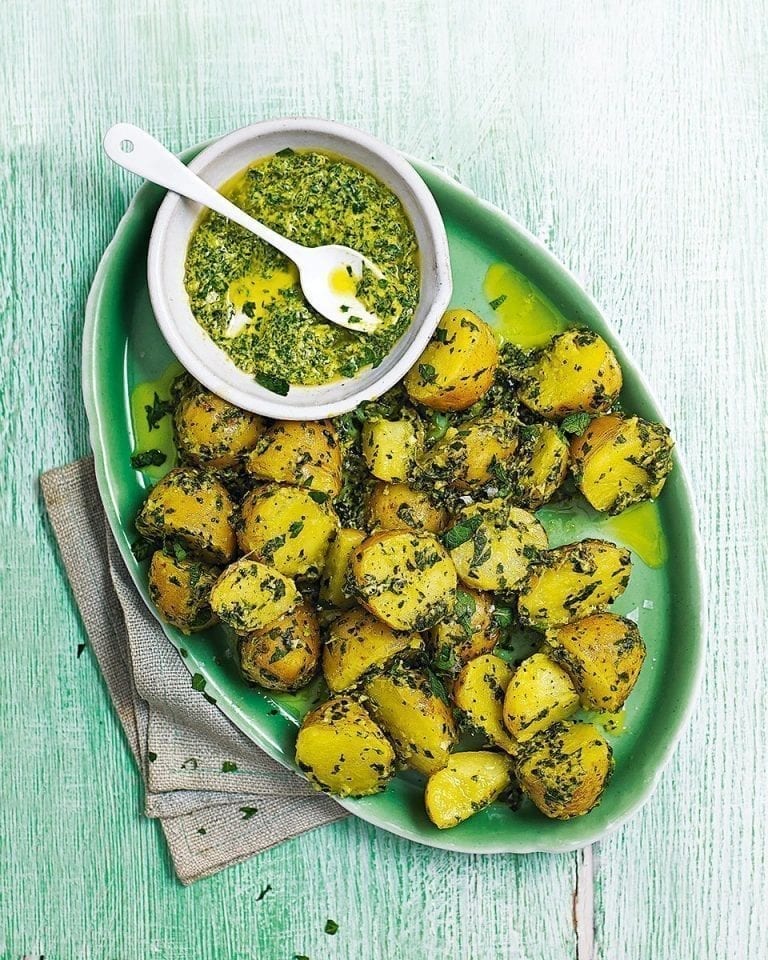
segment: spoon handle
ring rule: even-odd
[[[119,123],[109,129],[103,141],[104,150],[112,161],[122,167],[178,194],[203,205],[245,228],[279,250],[300,266],[300,261],[306,248],[277,233],[244,212],[190,170],[173,154],[147,132],[131,124]]]

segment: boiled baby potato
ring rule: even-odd
[[[417,363],[404,378],[404,385],[411,399],[433,409],[444,411],[464,410],[471,406],[487,392],[493,383],[499,356],[497,342],[489,326],[469,309],[455,309],[444,314],[432,338]]]
[[[307,487],[332,497],[339,495],[342,483],[342,463],[340,446],[335,427],[329,420],[314,421],[275,421],[270,425],[246,460],[247,469],[254,477]]]
[[[560,419],[573,412],[595,412],[609,409],[618,397],[622,384],[622,372],[614,353],[605,341],[594,332],[586,330],[569,330],[553,338],[547,346],[537,353],[534,362],[526,369],[523,382],[518,391],[518,398],[532,411],[547,419]]]
[[[526,575],[531,563],[548,544],[545,530],[533,515],[515,505],[508,499],[497,498],[491,501],[470,504],[456,513],[454,526],[445,534],[444,541],[449,548],[454,542],[467,536],[466,540],[450,550],[450,555],[460,579],[468,586],[483,590],[504,591],[514,590]]]
[[[594,710],[616,712],[622,707],[634,686],[647,653],[635,622],[609,613],[600,613],[548,631],[546,637],[550,649],[549,656],[567,671],[580,693],[583,706]]]
[[[506,689],[503,707],[503,719],[507,730],[518,741],[528,740],[534,735],[557,721],[566,719],[578,710],[580,704],[579,695],[568,673],[548,656],[542,653],[536,653],[524,660],[515,671]]]
[[[356,593],[362,602],[373,614],[396,630],[427,630],[449,614],[457,581],[454,565],[442,545],[432,535],[398,531],[388,531],[373,535],[364,541],[353,554],[351,567]]]
[[[399,758],[410,767],[424,774],[429,775],[445,766],[457,738],[457,730],[451,709],[434,691],[428,677],[417,670],[396,664],[389,673],[373,676],[365,685],[364,690],[375,718],[392,739]]]
[[[242,559],[228,566],[218,579],[211,592],[211,607],[218,617],[239,633],[247,633],[263,629],[294,609],[300,601],[301,597],[293,581],[273,569],[259,562],[247,559]]]
[[[625,417],[615,413],[593,419],[585,431],[571,441],[572,472],[579,488],[589,503],[597,510],[618,513],[630,505],[659,495],[672,468],[671,452],[674,445],[668,429],[660,423],[646,421],[636,416]]]
[[[264,421],[260,416],[240,409],[208,391],[201,388],[184,394],[179,401],[174,412],[174,421],[176,444],[184,460],[212,468],[225,468],[234,466],[242,460],[243,456],[255,446],[264,429]]]
[[[150,492],[136,520],[136,529],[148,539],[172,539],[180,542],[194,555],[210,563],[221,564],[229,562],[236,553],[236,537],[231,521],[234,505],[223,485],[210,473],[191,467],[180,467],[170,471]]]
[[[625,591],[631,572],[630,552],[610,542],[594,539],[586,539],[545,552],[533,565],[529,574],[521,586],[518,599],[518,611],[522,623],[542,630],[582,618],[605,607]]]
[[[316,788],[340,797],[354,797],[371,795],[382,790],[395,771],[395,754],[391,743],[363,707],[351,698],[342,696],[330,699],[304,717],[297,737],[295,757],[297,765]]]
[[[449,427],[444,435],[420,461],[419,470],[427,478],[464,489],[474,487],[492,480],[495,465],[504,465],[513,457],[518,445],[518,424],[514,417],[505,410],[496,410],[467,421],[456,427]]]
[[[361,432],[361,448],[367,466],[372,475],[378,479],[392,483],[404,483],[411,474],[423,441],[423,429],[414,413],[394,421],[382,419],[367,421],[363,424]]]
[[[238,541],[241,552],[272,566],[285,576],[318,577],[324,566],[330,543],[338,528],[338,519],[328,502],[318,502],[313,496],[313,492],[305,488],[273,484],[251,490],[241,505]]]
[[[454,604],[448,616],[430,631],[430,646],[434,668],[445,673],[455,673],[470,660],[493,650],[499,638],[499,631],[493,617],[494,606],[492,597],[488,594],[467,588],[458,588],[455,593]]]
[[[613,758],[611,746],[593,724],[566,720],[554,724],[527,741],[522,747],[517,766],[517,776],[522,789],[547,817],[564,820],[586,814],[597,805],[613,770]]]
[[[511,754],[516,753],[516,745],[503,724],[503,703],[506,690],[514,671],[504,660],[494,654],[486,654],[472,659],[462,668],[457,677],[452,691],[453,701],[472,727],[485,736],[490,742]]]
[[[322,605],[345,609],[353,606],[355,601],[347,592],[346,585],[350,570],[350,561],[355,550],[367,536],[365,532],[352,528],[342,528],[337,531],[328,548],[320,584],[319,599]]]
[[[356,608],[345,612],[331,623],[323,652],[323,672],[329,688],[333,693],[340,692],[354,685],[366,674],[375,668],[383,668],[396,656],[406,651],[416,651],[422,649],[423,641],[419,633],[395,631],[366,611]]]
[[[278,691],[291,692],[306,686],[315,674],[319,663],[321,644],[319,625],[313,608],[305,601],[298,604],[294,609],[263,628],[248,634],[240,639],[238,650],[241,669],[247,679],[265,688]]]
[[[210,605],[210,592],[221,572],[221,568],[188,558],[178,558],[167,553],[163,550],[157,550],[152,557],[149,570],[148,587],[151,599],[165,621],[186,633],[190,633],[205,629],[217,621]]]
[[[377,482],[369,494],[366,505],[366,521],[370,530],[380,530],[408,529],[418,532],[440,533],[448,519],[445,509],[433,505],[425,492],[414,489],[403,483],[391,483]]]
[[[513,760],[507,755],[486,751],[469,751],[452,754],[446,767],[430,775],[425,790],[425,807],[430,820],[440,829],[454,827],[492,803],[510,786],[513,766]]]
[[[517,500],[531,509],[535,509],[550,500],[562,484],[567,474],[569,461],[569,447],[556,428],[550,424],[540,423],[524,427],[522,431],[522,443],[517,455],[515,474]]]

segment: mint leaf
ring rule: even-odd
[[[564,418],[560,424],[560,428],[564,433],[579,436],[584,432],[591,422],[591,418],[589,414],[585,412],[579,413],[571,413]]]

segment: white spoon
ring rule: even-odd
[[[364,265],[378,278],[384,276],[376,264],[356,250],[337,244],[310,248],[284,237],[244,212],[190,170],[173,154],[147,132],[131,124],[119,123],[110,128],[103,141],[105,152],[118,165],[182,196],[204,205],[246,229],[277,249],[294,262],[299,271],[301,287],[305,297],[314,309],[331,322],[358,332],[373,333],[382,320],[368,311],[352,293],[335,289],[345,274],[360,279]]]

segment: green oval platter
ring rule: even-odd
[[[666,560],[659,568],[648,567],[636,554],[629,588],[613,609],[636,618],[648,649],[646,662],[626,708],[625,725],[620,735],[607,734],[614,748],[617,767],[600,805],[584,817],[562,822],[546,819],[527,800],[516,812],[498,802],[452,830],[440,831],[425,817],[422,780],[411,774],[399,774],[381,795],[341,803],[354,814],[400,836],[445,849],[477,853],[564,852],[593,842],[619,826],[649,798],[689,716],[700,676],[702,656],[699,556],[694,510],[680,455],[656,507],[666,544]],[[146,563],[137,563],[130,548],[137,535],[132,521],[146,494],[147,480],[129,464],[134,442],[129,396],[137,384],[157,379],[174,360],[156,324],[149,301],[146,276],[147,247],[154,217],[165,192],[147,183],[138,190],[100,264],[87,305],[83,353],[83,388],[99,487],[113,535],[140,594],[152,610],[146,587]],[[490,263],[507,263],[525,277],[572,323],[592,327],[611,343],[624,369],[623,408],[648,418],[664,420],[643,379],[591,299],[546,248],[515,221],[430,165],[410,160],[437,198],[448,232],[454,281],[452,305],[471,308],[493,325],[494,315],[482,291],[483,279]],[[191,672],[203,675],[208,693],[233,723],[268,754],[293,770],[296,727],[313,694],[271,696],[245,684],[239,673],[229,641],[220,629],[190,638],[163,624],[168,641],[186,652],[184,660]],[[601,534],[600,518],[585,508],[568,514],[543,514],[552,545]],[[197,146],[183,156],[188,161],[202,148]]]

